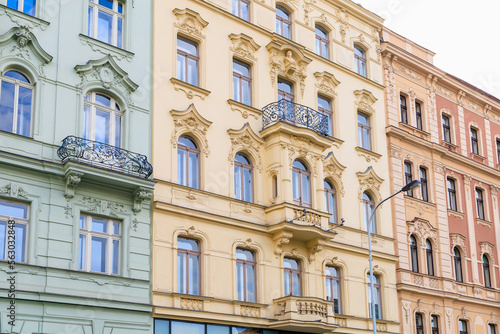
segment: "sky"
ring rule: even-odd
[[[436,53],[434,57],[434,65],[450,74],[460,78],[500,99],[500,0],[406,0],[351,0],[385,19],[384,25],[395,32]]]

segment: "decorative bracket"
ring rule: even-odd
[[[142,209],[142,206],[143,202],[152,200],[153,194],[152,190],[140,187],[134,192],[134,201],[132,210],[135,214],[139,213]]]
[[[283,230],[283,232],[276,234],[273,239],[275,243],[275,250],[274,252],[277,259],[283,252],[283,246],[289,243],[291,238],[293,237],[293,234],[289,232],[284,232]]]
[[[315,239],[313,240],[312,240],[307,243],[307,247],[309,251],[309,263],[312,263],[315,259],[317,254],[323,250],[323,246],[325,245],[326,241],[327,240],[321,239]]]
[[[65,178],[66,180],[66,188],[64,196],[68,201],[74,197],[76,188],[80,182],[82,177],[83,177],[84,173],[80,172],[70,171],[66,174]]]

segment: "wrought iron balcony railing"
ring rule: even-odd
[[[328,135],[328,117],[311,108],[283,99],[276,102],[271,103],[263,107],[263,129],[280,121],[306,127],[315,131],[323,135]]]
[[[112,170],[136,176],[147,178],[151,175],[153,170],[152,166],[148,161],[146,156],[103,143],[73,136],[69,136],[64,139],[62,144],[56,153],[64,161],[72,161]]]

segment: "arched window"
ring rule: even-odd
[[[355,72],[365,77],[367,76],[367,65],[366,67],[367,62],[366,58],[366,54],[365,50],[361,47],[357,45],[354,45],[354,49],[355,67]]]
[[[199,244],[196,240],[181,237],[177,237],[177,244],[177,292],[187,294],[200,295],[200,258],[201,254]]]
[[[308,169],[305,164],[298,160],[294,160],[292,168],[293,190],[293,195],[294,203],[301,206],[306,206],[310,207],[311,205],[310,173]]]
[[[489,261],[486,255],[483,255],[483,267],[484,281],[485,287],[490,288],[491,288],[491,279],[490,270]]]
[[[401,122],[407,124],[408,122],[407,110],[407,106],[406,97],[402,95],[400,95],[400,100],[401,118]]]
[[[235,157],[234,168],[234,172],[235,194],[236,198],[242,200],[250,202],[254,201],[253,200],[253,167],[251,161],[247,157],[247,156],[241,153],[237,153]]]
[[[327,30],[322,27],[318,25],[315,26],[316,38],[316,53],[321,56],[328,59],[329,57],[329,36]]]
[[[33,85],[29,79],[23,74],[17,71],[9,70],[1,75],[0,96],[0,130],[17,134],[28,137],[31,136],[32,106],[33,102]]]
[[[291,19],[291,15],[284,7],[280,6],[276,6],[276,33],[283,36],[284,37],[291,39],[291,26],[292,22]]]
[[[240,248],[236,248],[236,261],[237,283],[237,299],[241,301],[252,302],[256,302],[256,265],[255,256],[254,252]]]
[[[426,250],[427,270],[427,274],[433,276],[434,276],[434,271],[433,254],[432,245],[431,243],[427,238],[426,243]]]
[[[199,187],[199,155],[200,151],[194,140],[188,137],[184,136],[179,138],[178,142],[177,159],[177,175],[179,184],[182,185],[198,189]]]
[[[294,296],[301,296],[301,270],[300,261],[290,258],[284,257],[284,284],[285,296],[293,295]]]
[[[367,230],[370,217],[371,213],[372,213],[375,206],[375,202],[373,201],[372,197],[368,192],[364,192],[362,201],[363,207],[363,214],[364,228]],[[374,216],[372,220],[372,222],[370,232],[372,233],[376,233],[376,217]]]
[[[415,272],[419,272],[418,253],[418,248],[416,240],[414,236],[412,234],[410,237],[410,249],[411,263],[412,271]]]
[[[99,93],[91,92],[86,95],[84,103],[84,115],[83,138],[93,140],[121,148],[122,118],[122,112],[119,105],[115,99]]]
[[[488,327],[488,334],[496,334],[496,325],[492,324],[489,324]]]
[[[483,192],[481,189],[477,188],[476,189],[476,195],[477,213],[477,217],[482,220],[485,220],[485,214],[484,205]]]
[[[457,282],[463,282],[462,269],[461,254],[458,248],[456,246],[454,249],[454,258],[455,274],[455,278]]]
[[[329,222],[332,223],[336,224],[338,223],[337,216],[337,203],[336,192],[335,188],[330,182],[325,180],[324,182],[325,196],[326,206],[327,212],[331,214],[331,216]]]
[[[336,314],[342,314],[341,301],[341,279],[340,270],[336,267],[330,266],[326,266],[325,270],[326,274],[326,299],[329,301],[333,301],[333,312]]]
[[[416,330],[416,334],[424,334],[424,332],[423,317],[421,313],[416,313],[415,316],[415,322]]]
[[[434,315],[432,315],[431,318],[431,334],[439,334],[439,325],[438,316]]]
[[[463,320],[459,320],[459,334],[468,334],[467,321]]]
[[[375,318],[378,319],[382,319],[382,311],[381,306],[382,308],[381,297],[382,297],[381,292],[381,288],[380,277],[377,275],[373,275],[374,279],[375,309]],[[369,317],[372,318],[372,298],[370,290],[370,285],[371,281],[370,274],[369,272],[367,275],[368,290],[369,312]]]

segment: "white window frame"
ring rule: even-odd
[[[31,82],[30,77],[24,73],[18,70],[14,69],[6,69],[0,77],[0,98],[2,93],[1,88],[1,82],[7,82],[15,85],[14,97],[13,114],[13,123],[12,130],[8,132],[12,133],[17,134],[17,125],[19,110],[19,87],[23,87],[29,89],[31,89],[32,93],[30,113],[31,113],[30,120],[30,131],[27,137],[32,137],[33,129],[33,110],[35,90],[34,86]],[[4,74],[11,71],[16,72],[24,76],[30,82],[29,84],[10,77],[5,76]],[[24,136],[24,134],[18,134]]]
[[[119,48],[124,48],[124,44],[125,10],[125,5],[123,2],[116,0],[109,0],[113,2],[113,10],[98,4],[99,0],[89,0],[89,7],[93,7],[92,13],[93,17],[89,20],[92,25],[90,35],[88,30],[89,28],[89,22],[87,22],[87,33],[90,37],[98,40],[98,15],[99,11],[112,15],[113,19],[112,24],[112,38],[111,43],[109,43],[102,41],[101,42],[112,45]],[[121,46],[118,46],[118,19],[122,19],[122,35]],[[122,9],[123,13],[118,13],[118,3],[122,4]]]
[[[78,223],[79,225],[82,217],[86,217],[86,228],[79,228],[78,243],[79,245],[80,235],[85,235],[85,256],[83,269],[78,268],[81,271],[92,272],[96,272],[96,271],[91,271],[91,254],[92,236],[94,236],[107,239],[106,254],[106,272],[97,271],[97,272],[115,276],[120,276],[122,264],[122,256],[121,252],[122,246],[121,236],[123,228],[122,221],[93,216],[85,214],[81,214]],[[92,231],[92,218],[107,220],[107,233]],[[112,274],[113,262],[113,240],[119,240],[118,261],[118,273]],[[113,235],[113,223],[115,222],[119,223],[119,235]],[[78,245],[78,262],[80,258],[80,250]]]
[[[2,215],[0,211],[0,221],[5,221],[7,225],[5,233],[5,258],[0,260],[8,260],[8,253],[9,249],[8,244],[9,227],[8,222],[10,220],[14,220],[16,225],[20,225],[21,224],[26,226],[25,235],[26,239],[24,241],[24,260],[20,263],[26,263],[28,257],[29,231],[30,209],[29,204],[20,202],[13,201],[2,199],[0,199],[1,202],[15,203],[16,204],[23,205],[27,207],[26,211],[27,213],[26,218],[14,217]],[[16,237],[15,242],[16,247],[19,241]],[[17,259],[16,262],[20,262]]]
[[[84,96],[86,97],[90,94],[90,101],[85,99],[84,100],[84,110],[85,106],[89,107],[89,122],[88,137],[87,139],[95,141],[96,119],[96,109],[98,109],[110,113],[110,139],[108,145],[118,147],[122,147],[123,139],[123,113],[120,106],[116,100],[109,96],[98,92],[93,91],[88,93]],[[120,137],[121,142],[117,144],[116,142],[115,144],[116,132],[115,116],[120,116],[121,120]],[[103,106],[95,102],[97,93],[98,94],[110,99],[110,107]],[[120,110],[116,109],[117,105]],[[85,132],[85,129],[82,130]]]
[[[25,13],[24,10],[24,1],[26,0],[18,0],[18,8],[14,10],[16,10],[23,13],[27,15],[31,15],[32,14]],[[35,12],[32,16],[37,17],[38,11],[38,1],[40,0],[36,0],[35,3]],[[9,8],[11,8],[10,6]],[[12,9],[14,9],[13,7]]]

